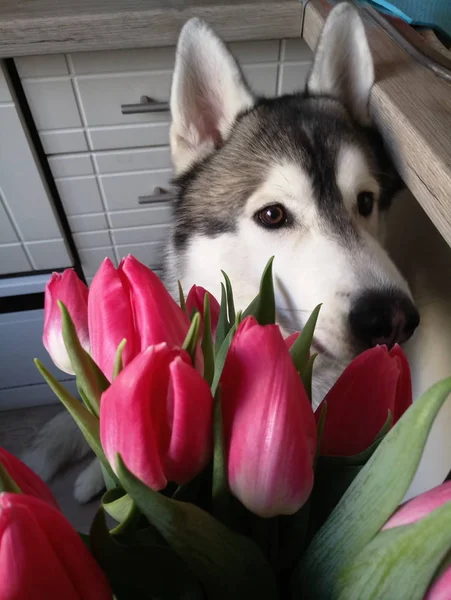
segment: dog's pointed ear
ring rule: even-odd
[[[374,83],[374,64],[363,24],[358,12],[351,4],[345,2],[337,5],[330,13],[325,24],[315,53],[312,70],[307,81],[307,93],[314,95],[328,95],[341,100],[356,120],[365,125],[370,123],[369,108],[369,102],[371,89]]]
[[[183,172],[194,162],[204,157],[224,141],[238,114],[253,105],[254,98],[242,75],[239,67],[224,43],[207,24],[195,17],[187,22],[181,32],[178,43],[171,95],[171,112],[172,116],[171,137],[171,151],[174,167],[177,173]]]

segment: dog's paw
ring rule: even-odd
[[[98,460],[94,459],[88,466],[87,468],[83,470],[77,478],[74,485],[74,496],[77,502],[81,504],[84,504],[90,501],[101,492],[104,490],[104,482],[100,464]]]

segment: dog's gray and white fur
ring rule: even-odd
[[[174,209],[173,233],[167,249],[166,283],[173,292],[179,279],[186,291],[195,283],[218,295],[222,268],[231,278],[238,308],[245,308],[256,294],[261,274],[268,259],[273,255],[278,322],[287,333],[301,329],[313,307],[323,303],[314,342],[320,354],[316,366],[314,382],[314,403],[318,403],[350,360],[367,347],[381,341],[406,340],[418,322],[407,285],[381,245],[385,217],[400,183],[369,120],[369,99],[374,80],[373,62],[361,18],[352,6],[342,2],[331,13],[324,27],[305,92],[272,99],[255,98],[227,47],[206,24],[194,18],[185,25],[179,39],[171,97],[171,150],[179,194]],[[64,413],[46,426],[24,460],[47,480],[64,464],[89,452],[70,417]],[[378,335],[360,335],[350,317],[363,298],[370,321],[388,296],[413,318],[406,327]],[[102,478],[96,461],[76,481],[75,495],[79,501],[86,501],[102,490]],[[367,206],[362,217],[358,198],[374,198],[374,207]],[[368,310],[369,295],[373,300]]]

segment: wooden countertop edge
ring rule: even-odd
[[[451,245],[451,86],[428,70],[415,62],[378,27],[365,22],[376,66],[377,80],[372,92],[371,105],[372,113],[387,142],[398,169],[406,184],[448,244]],[[304,14],[303,36],[309,46],[314,48],[330,7],[322,0],[311,0],[306,6]]]
[[[28,18],[13,18],[0,14],[0,58],[28,55],[63,53],[87,50],[106,50],[175,45],[182,25],[191,17],[199,17],[206,20],[227,41],[292,38],[298,37],[302,27],[303,4],[298,0],[282,0],[271,2],[245,1],[228,4],[224,2],[198,3],[194,0],[181,9],[156,7],[132,11],[123,10],[119,11],[89,12],[59,16],[36,16]]]

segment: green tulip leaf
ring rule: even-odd
[[[316,325],[321,307],[321,304],[314,309],[302,330],[290,349],[290,353],[297,370],[302,375],[308,373],[309,357],[310,350],[314,335]],[[313,368],[313,364],[312,362],[311,368]]]
[[[275,324],[276,313],[274,287],[272,269],[274,259],[273,255],[269,260],[264,270],[260,283],[259,293],[243,313],[243,319],[249,316],[254,316],[260,325]]]
[[[201,345],[204,359],[204,371],[203,375],[208,384],[211,386],[214,377],[215,361],[213,342],[211,325],[211,321],[210,298],[208,292],[204,297],[204,309],[203,332]]]
[[[126,490],[135,501],[139,508],[170,546],[188,566],[193,574],[201,583],[208,597],[217,600],[229,600],[231,596],[236,600],[249,600],[252,596],[263,600],[273,600],[277,598],[276,584],[270,568],[258,547],[249,539],[233,532],[207,513],[194,505],[168,498],[148,488],[128,471],[120,457],[117,456],[117,467],[120,478]]]
[[[110,384],[108,380],[87,352],[83,349],[78,338],[77,333],[69,312],[62,302],[58,301],[62,316],[62,328],[64,343],[70,359],[74,372],[81,387],[89,399],[89,404],[94,411],[95,416],[99,417],[101,394],[108,388]]]
[[[226,525],[230,525],[230,495],[227,472],[227,465],[223,432],[222,412],[220,387],[218,387],[214,400],[214,413],[213,436],[214,442],[213,465],[212,496],[212,512],[213,516]]]
[[[8,472],[4,466],[0,462],[0,493],[4,492],[23,493],[19,487]]]
[[[232,287],[230,280],[227,274],[223,271],[220,271],[223,275],[225,281],[226,293],[228,313],[228,319],[229,323],[234,323],[236,318],[235,311],[233,294]]]
[[[178,280],[178,284],[179,298],[180,306],[185,313],[187,314],[187,310],[185,298],[182,286],[180,280]]]
[[[451,502],[449,502],[414,524],[397,527],[378,533],[342,573],[337,583],[338,600],[380,600],[391,599],[422,600],[434,575],[451,547]]]
[[[216,332],[215,343],[215,350],[217,353],[220,349],[229,331],[231,326],[228,317],[227,297],[226,290],[223,283],[221,283],[221,299],[220,310]]]
[[[111,586],[118,599],[151,600],[157,598],[161,600],[204,600],[204,595],[202,588],[187,566],[172,549],[165,545],[149,544],[137,540],[136,543],[120,543],[116,536],[111,535],[107,527],[102,509],[95,516],[90,533],[90,548],[93,555],[107,576]]]
[[[64,387],[42,364],[38,359],[35,359],[35,363],[38,369],[52,390],[69,412],[79,427],[89,445],[100,461],[112,479],[117,482],[117,480],[106,458],[101,445],[99,430],[99,419],[94,415],[80,402],[73,397]]]
[[[236,322],[233,327],[229,331],[220,348],[216,356],[215,365],[215,370],[213,380],[211,387],[212,395],[215,396],[220,380],[227,356],[230,347],[235,333],[236,333],[237,325]],[[239,318],[241,315],[239,312]]]
[[[140,514],[132,498],[123,490],[119,488],[115,488],[107,491],[103,496],[101,502],[104,510],[120,524],[113,529],[111,533],[116,534],[121,534],[128,530],[135,525],[139,518]]]
[[[122,357],[123,353],[127,340],[123,339],[120,343],[117,349],[115,357],[113,372],[113,380],[117,377],[122,370],[123,368],[123,362]]]
[[[294,594],[320,600],[337,598],[337,583],[342,572],[372,539],[398,506],[408,489],[418,466],[430,430],[435,418],[451,391],[451,377],[436,384],[421,396],[407,411],[381,442],[377,449],[352,483],[324,525],[315,536],[293,577]]]
[[[305,368],[301,375],[301,378],[305,389],[309,399],[312,400],[312,387],[313,369],[314,363],[318,355],[314,353],[308,360]]]
[[[182,347],[183,349],[187,351],[191,358],[193,366],[195,366],[196,356],[199,334],[201,318],[200,314],[197,310],[192,319],[191,324]]]

